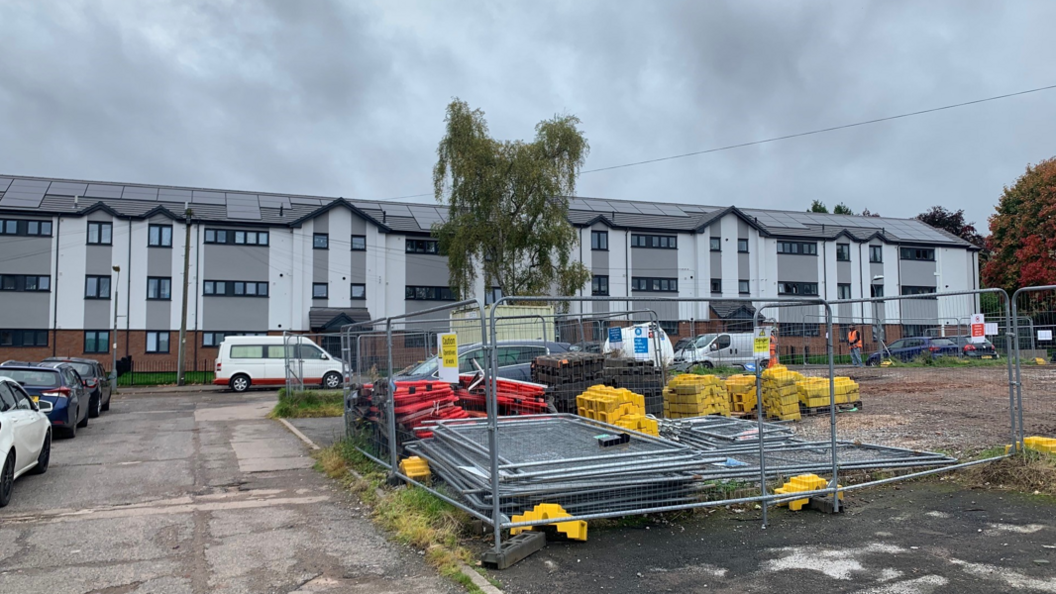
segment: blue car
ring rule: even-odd
[[[56,435],[60,434],[70,438],[76,437],[77,428],[87,427],[89,410],[89,394],[80,376],[71,365],[64,363],[43,367],[30,364],[12,365],[6,363],[0,366],[0,376],[8,377],[18,382],[30,396],[51,403],[53,408],[47,415]]]
[[[927,352],[934,356],[958,356],[961,348],[952,340],[948,338],[912,337],[898,340],[887,345],[887,352],[881,350],[869,356],[865,364],[870,366],[879,365],[889,352],[890,358],[905,362],[910,362]]]

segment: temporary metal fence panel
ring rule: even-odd
[[[1016,342],[1018,349],[1015,369],[1017,412],[1019,430],[1015,440],[1022,448],[1024,439],[1032,437],[1056,438],[1056,373],[1053,366],[1056,361],[1056,286],[1039,286],[1020,289],[1014,293],[1012,300],[1016,326],[1015,335],[1021,339]],[[1030,332],[1029,341],[1025,339],[1024,332]]]

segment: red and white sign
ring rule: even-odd
[[[985,318],[984,314],[973,314],[971,318],[971,329],[970,342],[975,343],[981,343],[985,342]]]

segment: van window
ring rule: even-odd
[[[731,347],[731,337],[728,335],[720,335],[716,341],[717,349],[725,349]]]
[[[264,358],[264,347],[260,345],[231,345],[230,358],[235,359],[243,359]]]
[[[267,345],[267,358],[274,359],[285,359],[284,349],[284,345]]]
[[[323,358],[323,351],[314,345],[306,344],[299,344],[299,350],[300,358],[307,360],[318,360]]]

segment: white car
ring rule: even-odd
[[[50,461],[51,439],[51,423],[46,414],[52,405],[45,401],[35,402],[17,381],[0,376],[0,507],[6,506],[10,501],[15,479],[28,472],[39,474],[46,472]]]

